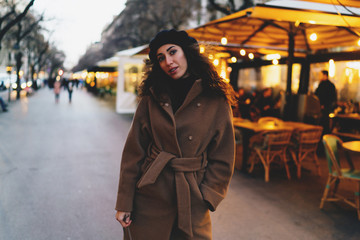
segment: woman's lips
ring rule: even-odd
[[[177,72],[178,67],[173,67],[175,68],[171,68],[169,71],[169,73],[173,75],[174,74]]]

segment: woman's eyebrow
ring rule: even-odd
[[[166,51],[168,52],[170,50],[174,47],[176,46],[170,46]]]
[[[173,48],[176,46],[171,46],[165,51],[168,52]],[[157,56],[162,55],[162,53],[158,53],[160,54],[157,54]]]

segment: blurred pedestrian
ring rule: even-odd
[[[234,156],[234,135],[230,104],[232,100],[229,87],[217,73],[214,67],[204,55],[200,54],[197,41],[187,35],[186,31],[165,30],[158,33],[150,43],[150,49],[145,78],[140,88],[140,101],[123,151],[116,208],[116,218],[124,228],[124,239],[146,240],[151,239],[161,240],[178,239],[212,239],[209,210],[214,211],[225,196],[233,170]]]
[[[2,97],[0,95],[0,104],[3,112],[7,112],[8,111],[7,106]]]
[[[72,100],[73,86],[73,81],[71,80],[69,80],[67,86],[69,101],[70,104]]]
[[[55,98],[55,102],[58,103],[59,101],[60,92],[61,88],[61,82],[58,80],[57,79],[54,83],[54,88]]]
[[[320,82],[318,87],[315,92],[315,93],[319,99],[320,102],[322,115],[320,120],[321,124],[324,128],[324,132],[325,134],[330,132],[329,125],[329,114],[333,111],[336,106],[337,98],[337,93],[335,85],[329,80],[328,71],[324,69],[321,73]]]

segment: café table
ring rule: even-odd
[[[251,137],[257,133],[264,131],[279,130],[289,130],[293,131],[297,129],[304,129],[313,127],[314,125],[298,122],[289,121],[271,122],[264,123],[252,122],[246,119],[236,118],[236,116],[233,120],[233,124],[235,128],[240,130],[242,134],[242,142],[243,148],[242,157],[242,161],[241,165],[239,169],[241,171],[246,172],[247,164],[247,160],[249,152],[249,141]]]
[[[354,157],[350,157],[349,152],[355,153],[356,158],[360,157],[360,141],[349,141],[347,142],[343,142],[342,147],[347,151],[346,156],[346,158],[350,167],[351,170],[355,169],[354,164],[354,160],[353,162]]]
[[[353,139],[360,140],[360,114],[358,113],[348,113],[346,114],[331,114],[329,115],[330,119],[330,127],[332,134],[334,134],[338,136],[343,139],[347,139],[349,140]]]
[[[347,141],[349,142],[345,142],[342,144],[343,148],[349,151],[353,152],[360,153],[360,141]]]

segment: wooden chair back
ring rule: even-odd
[[[334,170],[337,175],[337,176],[341,177],[342,175],[340,162],[339,153],[339,146],[341,146],[342,142],[342,140],[338,137],[334,135],[330,134],[327,134],[323,136],[323,142],[325,149],[325,153],[328,165],[330,175],[331,174],[333,174]]]
[[[296,143],[298,146],[300,152],[312,152],[317,150],[318,144],[321,140],[322,133],[323,129],[323,127],[319,126],[314,126],[313,128],[309,128],[297,130],[294,133],[296,139]]]
[[[277,130],[265,131],[262,133],[264,137],[263,136],[264,142],[264,147],[269,153],[271,152],[275,152],[285,150],[288,146],[290,142],[292,131],[287,129],[282,129],[284,130]]]

